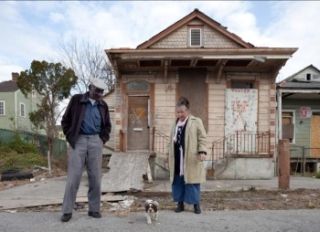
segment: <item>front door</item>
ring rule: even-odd
[[[149,137],[148,114],[148,105],[149,97],[145,96],[128,96],[128,122],[127,145],[127,150],[149,150]]]
[[[320,119],[320,114],[313,114],[311,120],[311,149],[312,147],[311,152],[311,157],[314,157],[319,158],[320,156]],[[313,149],[315,148],[319,148],[317,149]]]
[[[195,68],[193,69],[180,69],[179,72],[178,97],[183,96],[189,100],[190,104],[191,113],[195,116],[201,118],[203,122],[205,128],[208,129],[208,93],[206,79],[207,72],[206,69]]]

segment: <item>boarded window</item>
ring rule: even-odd
[[[283,112],[282,115],[282,138],[284,139],[288,139],[290,142],[291,144],[294,140],[294,112]]]
[[[190,46],[196,46],[200,47],[201,45],[201,29],[199,28],[191,28],[190,31]]]
[[[127,84],[127,91],[130,92],[148,92],[149,90],[149,83],[145,81],[132,81]]]

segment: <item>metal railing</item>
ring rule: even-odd
[[[154,127],[153,126],[152,135],[152,151],[158,154],[165,155],[169,154],[168,153],[168,150],[169,136],[158,130]]]
[[[213,142],[212,145],[212,160],[214,161],[222,159],[226,156],[230,157],[231,156],[255,156],[270,155],[270,131],[261,132],[237,131],[235,134],[228,135],[220,139]]]

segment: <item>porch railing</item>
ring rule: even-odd
[[[270,131],[262,132],[255,132],[241,131],[237,131],[235,134],[231,134],[213,142],[212,145],[212,160],[214,161],[222,159],[226,156],[230,157],[235,156],[261,156],[270,155]]]
[[[169,136],[165,134],[159,130],[154,127],[153,126],[152,135],[152,151],[163,156],[167,155],[168,154],[168,150]]]

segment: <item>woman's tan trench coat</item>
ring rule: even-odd
[[[206,173],[203,161],[197,160],[198,152],[201,151],[207,152],[207,139],[206,132],[201,119],[190,115],[186,126],[185,133],[185,140],[184,163],[184,179],[186,184],[204,183],[206,179]],[[174,147],[173,136],[174,138],[176,124],[174,124],[172,128],[170,136],[170,140],[168,149],[169,153],[169,160],[170,180],[173,184],[174,174]]]

